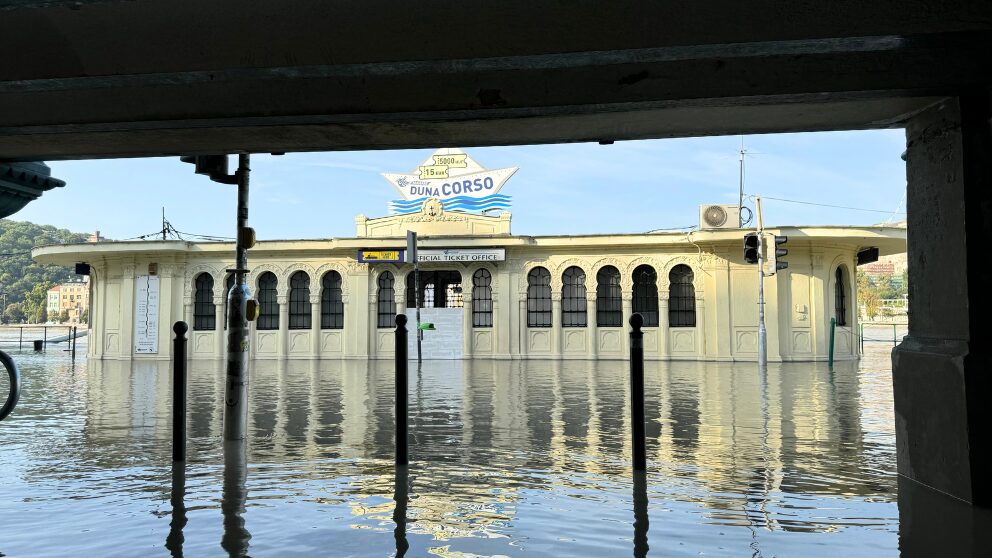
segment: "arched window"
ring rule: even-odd
[[[843,268],[838,267],[835,272],[835,309],[836,325],[841,326],[846,325],[846,310],[845,289]]]
[[[336,271],[330,271],[324,275],[322,281],[321,304],[321,329],[343,329],[344,306],[343,305],[341,284],[342,280],[341,275]]]
[[[565,270],[562,276],[562,327],[587,327],[587,317],[586,312],[587,308],[586,297],[585,274],[583,270],[576,266],[571,266]]]
[[[535,267],[528,273],[527,308],[527,315],[528,327],[535,327],[546,328],[552,326],[551,282],[551,276],[548,270],[542,267]]]
[[[597,327],[617,327],[622,326],[622,296],[620,281],[620,273],[616,267],[610,266],[604,266],[597,274]]]
[[[488,328],[493,326],[493,320],[492,288],[491,286],[492,280],[490,272],[485,269],[479,269],[473,275],[472,307],[473,323],[473,327],[482,328]]]
[[[259,277],[258,284],[259,287],[257,299],[259,304],[259,315],[257,319],[256,330],[275,330],[279,328],[279,306],[277,298],[277,278],[272,272],[265,272]]]
[[[225,283],[225,291],[223,292],[224,320],[223,328],[227,330],[228,312],[228,302],[229,294],[235,283],[236,277],[234,273],[229,273],[226,278]]]
[[[208,273],[201,273],[196,277],[195,284],[194,311],[194,330],[200,331],[213,330],[216,328],[216,308],[213,301],[213,277]]]
[[[395,327],[396,306],[395,301],[394,282],[394,278],[392,273],[388,271],[383,271],[378,278],[377,305],[377,328],[390,328]]]
[[[657,273],[653,267],[647,264],[636,267],[632,274],[633,286],[632,312],[641,314],[644,327],[657,327],[659,322],[658,311],[658,300]]]
[[[669,275],[670,286],[669,295],[669,327],[695,327],[696,323],[694,280],[694,274],[690,267],[680,263],[672,269]]]
[[[458,271],[446,270],[437,270],[433,271],[419,271],[419,278],[420,293],[419,304],[420,308],[455,308],[464,306],[461,282],[461,275]],[[417,304],[415,284],[417,273],[409,273],[406,277],[406,299],[408,308],[415,308]]]
[[[312,305],[309,300],[310,296],[310,279],[307,273],[303,271],[297,271],[290,277],[289,318],[289,329],[311,329],[311,319]]]

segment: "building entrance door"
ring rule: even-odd
[[[419,274],[419,296],[421,323],[433,323],[435,330],[423,330],[422,353],[423,359],[459,359],[463,357],[464,326],[464,306],[460,272],[453,270],[421,270]],[[408,323],[416,325],[416,308],[417,300],[414,273],[407,274],[406,295]],[[416,358],[417,350],[415,328],[410,329],[408,354],[412,360]]]

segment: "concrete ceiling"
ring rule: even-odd
[[[0,53],[0,161],[170,155],[189,153],[293,151],[518,144],[748,133],[890,127],[939,98],[992,83],[992,1],[694,0],[655,2],[571,0],[360,1],[295,0],[291,3],[251,0],[84,0],[72,2],[0,0]]]

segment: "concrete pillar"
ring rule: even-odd
[[[527,305],[527,296],[526,291],[519,292],[519,304],[518,325],[519,353],[521,358],[527,359],[529,341],[528,336]]]
[[[551,349],[552,355],[556,356],[559,358],[564,354],[563,345],[562,317],[561,308],[561,300],[562,296],[560,291],[551,293],[552,305]]]
[[[659,342],[658,347],[659,355],[664,358],[670,356],[669,344],[670,332],[669,321],[668,300],[669,294],[667,290],[659,290],[659,315],[658,326]]]
[[[471,274],[463,274],[462,292],[463,308],[464,312],[463,317],[463,359],[471,359],[473,355],[473,340],[472,336],[473,332],[472,299],[473,287]]]
[[[629,323],[630,318],[632,315],[632,300],[633,296],[632,289],[625,288],[622,294],[622,321],[621,326],[622,330],[621,341],[621,352],[624,357],[628,357],[630,352],[629,349],[629,334],[631,330]]]
[[[598,359],[598,329],[596,305],[597,294],[594,288],[586,292],[587,306],[588,342],[587,349],[587,356],[591,359]]]
[[[378,294],[376,289],[368,294],[368,302],[369,304],[367,314],[369,316],[368,327],[368,332],[366,344],[366,348],[369,358],[374,358],[377,353],[378,332],[377,309]]]
[[[989,343],[989,319],[992,301],[986,289],[992,282],[992,270],[987,262],[992,236],[992,94],[987,90],[938,103],[910,120],[907,125],[907,182],[909,285],[909,333],[892,353],[898,472],[906,478],[974,504],[992,506],[992,416],[992,350]]]
[[[282,357],[288,356],[289,307],[288,302],[288,295],[284,294],[277,294],[277,301],[279,308],[279,320],[277,338],[278,354]]]
[[[223,292],[223,286],[219,289],[221,294],[217,294],[218,289],[215,287],[215,294],[213,301],[215,308],[215,356],[218,358],[225,358],[224,342],[226,337],[224,308],[225,306],[226,292]]]
[[[310,300],[311,306],[311,356],[316,359],[320,357],[321,339],[321,297],[318,288],[316,293],[311,292]]]

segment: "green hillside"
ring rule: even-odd
[[[41,245],[79,242],[86,241],[89,235],[85,233],[77,233],[47,225],[40,225],[29,222],[0,219],[0,293],[6,294],[6,306],[4,310],[4,322],[18,322],[24,320],[31,322],[44,322],[45,293],[51,286],[68,280],[74,276],[74,270],[65,267],[35,264],[31,259],[31,249]]]

